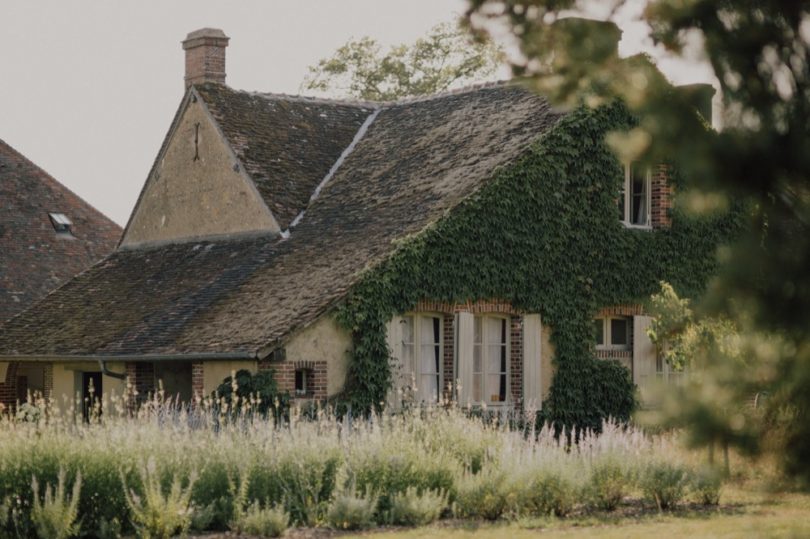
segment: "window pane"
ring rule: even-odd
[[[433,374],[438,373],[438,367],[437,363],[438,357],[438,345],[429,344],[420,346],[420,372],[423,374]]]
[[[482,343],[482,318],[477,316],[474,319],[474,343]]]
[[[479,373],[473,375],[473,385],[472,398],[474,402],[482,402],[482,385],[483,375]]]
[[[499,345],[491,346],[491,345],[487,347],[488,349],[488,359],[487,368],[489,373],[498,373],[505,372],[505,364],[504,360],[505,356],[505,347]]]
[[[409,378],[414,371],[414,346],[411,344],[403,344],[402,349],[402,374]]]
[[[419,339],[421,344],[434,344],[439,342],[439,336],[437,332],[438,328],[438,319],[434,317],[418,316],[419,324]]]
[[[402,339],[403,343],[414,343],[414,320],[412,316],[403,317],[401,325],[402,327]]]
[[[435,402],[438,401],[438,377],[435,375],[422,375],[421,377],[419,391],[421,399],[425,401]]]
[[[615,346],[625,345],[629,345],[628,332],[628,320],[623,318],[615,318],[610,320],[611,326],[611,344]]]
[[[473,372],[478,373],[482,372],[482,345],[475,345],[473,351]]]
[[[486,342],[489,344],[496,344],[505,343],[505,332],[506,320],[498,318],[485,318],[486,330]]]
[[[647,179],[645,170],[639,167],[632,167],[631,190],[631,221],[633,224],[642,225],[646,224],[647,218]]]
[[[506,374],[489,374],[487,377],[487,381],[486,396],[490,402],[504,402],[506,399]]]
[[[594,319],[594,333],[596,341],[597,346],[604,345],[604,319],[600,318]]]

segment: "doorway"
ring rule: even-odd
[[[82,389],[81,393],[82,399],[82,408],[84,420],[89,421],[92,412],[95,406],[98,406],[97,410],[100,414],[101,409],[102,395],[102,372],[82,372]]]

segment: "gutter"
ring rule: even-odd
[[[127,355],[99,355],[95,354],[87,355],[0,355],[0,361],[15,362],[19,361],[30,362],[56,362],[97,361],[101,364],[110,361],[144,362],[178,361],[201,360],[258,360],[263,358],[258,352],[213,352],[211,353],[167,354],[149,354]]]

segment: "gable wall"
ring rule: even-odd
[[[122,246],[131,246],[146,242],[156,242],[187,238],[258,231],[279,232],[278,225],[233,155],[200,101],[191,101],[175,130],[163,156],[154,169],[124,237]]]

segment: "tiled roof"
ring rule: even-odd
[[[514,161],[560,117],[544,100],[516,86],[498,85],[406,102],[380,105],[378,115],[288,238],[258,237],[120,251],[78,277],[0,330],[0,355],[85,355],[255,353],[283,340],[291,332],[312,322],[345,294],[364,270],[382,261],[395,250],[397,240],[425,229],[490,179],[497,168]]]
[[[0,321],[7,319],[26,308],[65,281],[112,252],[121,233],[119,227],[0,139]],[[72,223],[70,235],[56,233],[48,213],[63,213]]]
[[[208,83],[195,87],[220,127],[282,229],[286,229],[290,223],[305,206],[314,190],[349,143],[371,110],[371,106],[322,100],[286,97],[237,91],[222,85]]]

